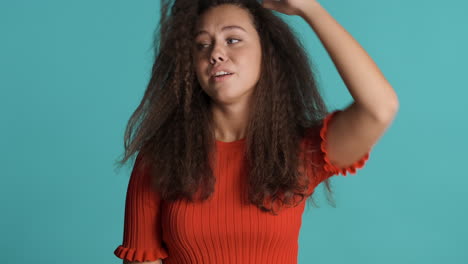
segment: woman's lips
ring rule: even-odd
[[[212,79],[213,81],[217,83],[219,82],[223,82],[231,78],[233,74],[232,72],[232,74],[224,75],[217,77],[213,76]]]

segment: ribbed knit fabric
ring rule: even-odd
[[[114,253],[118,258],[139,262],[163,259],[163,264],[235,264],[239,263],[266,264],[297,264],[298,240],[305,203],[305,199],[296,207],[283,208],[277,216],[262,211],[255,206],[241,203],[241,198],[247,191],[245,167],[242,161],[245,148],[245,138],[234,142],[216,141],[218,161],[214,169],[216,180],[215,191],[212,198],[203,202],[190,203],[184,200],[169,203],[161,200],[158,194],[149,187],[149,172],[139,167],[139,157],[137,157],[129,182],[126,199],[123,243],[115,249]],[[302,144],[316,142],[322,151],[316,151],[314,159],[321,162],[321,173],[312,183],[310,191],[328,177],[340,173],[346,177],[347,171],[354,175],[357,168],[362,168],[369,157],[369,152],[348,168],[338,168],[329,162],[326,150],[326,132],[328,123],[338,110],[326,116],[321,127],[310,129]]]

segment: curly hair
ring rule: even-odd
[[[262,210],[277,215],[272,205],[276,201],[280,201],[280,208],[284,205],[295,206],[305,198],[317,206],[310,193],[305,193],[310,179],[297,168],[317,168],[317,165],[301,166],[313,160],[300,158],[300,143],[310,127],[319,127],[325,116],[329,113],[320,94],[308,55],[292,29],[279,17],[255,0],[161,0],[161,13],[160,22],[155,32],[154,43],[155,57],[150,80],[140,103],[128,121],[124,138],[125,156],[118,162],[121,166],[137,152],[150,164],[154,186],[164,200],[170,201],[185,198],[191,201],[208,199],[213,193],[216,180],[212,170],[216,141],[210,107],[211,99],[202,89],[193,70],[192,54],[193,36],[197,19],[207,10],[220,4],[233,4],[247,11],[260,38],[262,54],[260,79],[255,87],[246,132],[245,162],[248,168],[248,195],[245,199]],[[329,204],[332,191],[328,178],[325,182]],[[310,145],[309,152],[318,151],[320,146]],[[299,202],[291,197],[301,197]]]

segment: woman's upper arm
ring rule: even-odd
[[[125,260],[124,259],[123,264],[162,264],[162,260],[160,259],[159,259],[155,261],[138,262],[132,262]]]
[[[333,165],[336,165],[337,169],[349,167],[354,163],[364,156],[368,154],[390,126],[396,113],[395,109],[385,115],[387,117],[378,118],[373,114],[359,104],[355,102],[343,110],[338,110],[330,121],[326,135],[322,136],[327,139],[326,149],[327,151],[327,157]]]
[[[345,166],[338,165],[330,160],[329,152],[330,140],[328,131],[329,125],[336,115],[341,110],[337,110],[327,115],[322,121],[320,125],[309,128],[305,139],[306,147],[306,154],[314,164],[308,167],[312,170],[312,175],[314,176],[314,184],[315,186],[319,184],[323,181],[334,175],[342,174],[345,177],[348,173],[353,174],[357,173],[357,169],[363,168],[370,155],[371,150],[369,150],[363,155],[360,154],[360,158],[356,159],[353,159],[354,162]]]
[[[122,244],[115,249],[114,253],[117,257],[130,263],[160,263],[156,262],[169,256],[162,239],[161,211],[161,195],[156,191],[152,182],[151,172],[149,163],[143,162],[142,155],[139,153],[135,162],[129,181],[126,195],[123,239]]]

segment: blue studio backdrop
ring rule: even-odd
[[[153,59],[152,36],[159,19],[159,0],[121,1],[0,0],[0,177],[0,250],[3,263],[122,263],[112,252],[122,242],[125,195],[131,166],[116,172],[114,162],[123,151],[123,134],[126,123],[142,96],[149,78]],[[374,60],[398,94],[400,109],[392,125],[375,147],[366,166],[355,175],[333,176],[332,181],[337,208],[327,205],[323,188],[319,185],[317,197],[320,208],[306,209],[299,239],[299,264],[338,264],[468,263],[468,172],[464,167],[468,154],[468,87],[466,83],[468,35],[467,1],[457,0],[378,1],[374,0],[340,1],[321,0],[321,4],[362,46]],[[295,29],[317,68],[319,85],[330,110],[346,107],[352,99],[330,58],[315,34],[302,18],[281,15]]]

